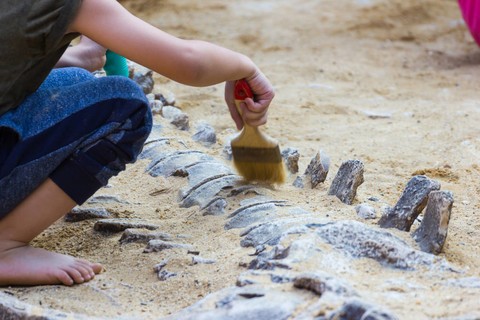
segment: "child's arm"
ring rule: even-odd
[[[463,17],[472,35],[476,42],[480,45],[480,2],[476,0],[459,0],[459,5],[461,9]]]
[[[161,74],[171,79],[184,84],[196,86],[206,86],[219,83],[228,80],[234,80],[251,76],[255,73],[255,66],[247,57],[218,46],[201,41],[180,39],[162,31],[134,16],[114,0],[84,0],[77,17],[71,25],[71,31],[78,32],[89,37],[96,42],[111,50]]]
[[[180,39],[162,31],[134,16],[114,0],[83,0],[79,13],[69,29],[70,32],[78,32],[87,36],[103,46],[119,54],[177,82],[194,86],[206,86],[239,79],[246,78],[252,88],[256,98],[255,102],[247,99],[243,114],[243,118],[248,124],[257,125],[265,123],[267,109],[274,95],[272,86],[249,58],[236,52],[204,41]],[[226,101],[238,128],[243,125],[229,96]],[[232,96],[229,92],[231,85],[227,83],[227,95]]]

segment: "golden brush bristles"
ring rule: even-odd
[[[231,142],[233,159],[233,163],[240,175],[244,177],[247,181],[251,181],[273,183],[281,183],[285,182],[285,171],[282,157],[277,142],[268,136],[259,131],[258,127],[253,127],[245,124],[242,130]],[[239,105],[246,98],[253,98],[253,93],[245,80],[238,80],[235,85],[235,102],[240,115],[242,110]]]
[[[245,130],[236,138],[231,141],[233,159],[233,163],[239,174],[243,176],[248,181],[252,181],[272,183],[284,183],[286,177],[284,165],[279,146],[276,141],[258,131],[258,129],[246,128],[250,133],[254,133],[249,139],[245,139]],[[252,143],[256,146],[248,146],[244,144],[248,142]]]
[[[286,178],[285,173],[283,162],[277,163],[262,163],[244,162],[234,161],[234,165],[240,175],[248,181],[252,181],[272,183],[284,183]]]

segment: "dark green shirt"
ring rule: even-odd
[[[70,24],[76,16],[82,0],[0,0],[0,115],[20,104],[26,96],[35,91],[48,75],[70,43],[78,34],[65,34]]]

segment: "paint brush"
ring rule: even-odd
[[[260,131],[257,127],[253,127],[245,123],[242,130],[231,142],[234,166],[242,177],[243,176],[247,181],[252,181],[272,183],[283,183],[285,180],[285,169],[279,147],[278,142]],[[241,112],[239,104],[247,98],[253,98],[253,94],[247,82],[242,79],[235,82],[234,94],[237,110]]]

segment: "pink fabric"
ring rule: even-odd
[[[480,45],[480,0],[458,0],[464,19],[472,35],[476,42]]]

